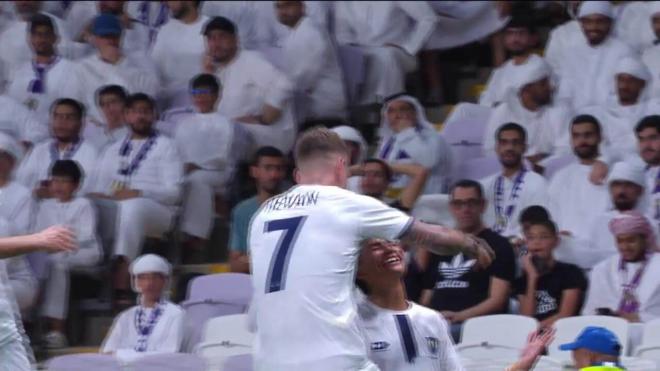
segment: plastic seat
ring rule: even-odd
[[[196,346],[195,353],[205,358],[211,367],[211,368],[216,369],[224,364],[228,357],[233,356],[247,354],[251,353],[254,336],[248,329],[248,315],[244,314],[238,314],[219,317],[209,320],[204,327],[202,341]]]

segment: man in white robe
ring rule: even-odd
[[[550,211],[552,218],[557,224],[560,233],[562,246],[566,246],[575,252],[571,255],[578,257],[570,263],[576,264],[583,268],[591,268],[596,262],[591,259],[590,240],[590,228],[594,221],[601,212],[605,212],[609,204],[607,188],[603,185],[595,184],[589,179],[593,166],[598,161],[601,138],[601,128],[599,123],[593,116],[579,115],[571,122],[571,145],[578,160],[556,172],[549,184],[548,189]]]
[[[4,94],[0,94],[0,131],[11,136],[16,140],[21,142],[25,148],[29,147],[40,142],[48,137],[48,126],[41,123],[36,119],[35,115],[19,102],[12,98]]]
[[[303,1],[275,1],[274,5],[279,22],[287,27],[290,32],[283,41],[284,71],[293,83],[296,90],[296,109],[301,115],[300,119],[346,118],[346,104],[345,87],[337,53],[328,33],[305,14],[306,8]]]
[[[256,17],[255,21],[256,25],[257,43],[259,49],[271,47],[282,47],[290,32],[289,27],[281,23],[278,19],[277,15],[273,10],[277,4],[278,0],[268,0],[264,1],[254,2],[254,6],[256,13]],[[305,8],[305,15],[310,18],[319,29],[330,32],[330,13],[334,6],[333,2],[313,1],[301,1]],[[239,33],[241,33],[239,24]]]
[[[632,322],[647,322],[660,317],[660,285],[657,278],[660,273],[660,256],[657,252],[656,237],[650,224],[644,216],[635,212],[626,212],[612,219],[608,227],[609,235],[616,239],[618,253],[614,254],[594,267],[590,275],[590,283],[582,315],[612,315],[620,317]]]
[[[202,30],[209,18],[199,13],[197,1],[166,1],[172,16],[168,22],[161,27],[151,52],[162,86],[160,99],[165,107],[175,107],[189,105],[188,84],[191,79],[201,71],[201,64],[205,48]]]
[[[368,148],[367,143],[360,132],[353,127],[341,125],[330,129],[334,132],[341,138],[349,149],[350,153],[350,166],[361,165],[367,158]],[[362,193],[360,185],[361,176],[354,175],[348,178],[346,188],[356,193]]]
[[[175,211],[180,199],[183,177],[183,166],[175,145],[171,139],[157,133],[153,128],[155,117],[155,103],[152,98],[142,93],[137,93],[128,97],[126,108],[126,120],[132,131],[125,139],[108,146],[98,161],[91,188],[99,213],[102,240],[114,241],[113,255],[117,256],[117,263],[115,267],[115,287],[123,297],[115,304],[126,305],[126,291],[128,287],[128,262],[133,261],[139,254],[146,236],[161,238],[171,227]]]
[[[582,33],[574,34],[570,43],[563,46],[563,50],[558,51],[558,57],[554,62],[553,69],[559,80],[559,90],[556,97],[571,102],[576,109],[595,104],[605,104],[613,90],[612,82],[614,78],[616,65],[620,59],[633,54],[631,48],[614,36],[612,31],[614,19],[614,15],[611,4],[607,1],[584,1],[580,6],[578,17]]]
[[[522,237],[522,231],[519,223],[520,213],[528,207],[536,205],[547,207],[548,202],[547,185],[544,178],[530,169],[526,169],[523,163],[523,156],[526,151],[526,133],[523,127],[515,123],[509,123],[500,127],[496,134],[497,139],[496,152],[502,167],[502,172],[481,180],[487,205],[484,215],[484,221],[485,225],[501,235],[510,239]]]
[[[656,97],[660,97],[660,71],[660,47],[660,43],[657,42],[660,38],[660,2],[654,1],[648,4],[649,8],[650,22],[650,27],[652,28],[655,39],[652,46],[645,49],[642,54],[642,60],[651,72],[652,70],[651,96]]]
[[[253,151],[253,139],[244,127],[233,122],[217,112],[216,107],[221,97],[221,89],[214,75],[200,74],[191,80],[191,95],[196,111],[177,126],[174,138],[175,143],[184,163],[186,175],[186,188],[183,205],[184,209],[181,224],[182,231],[203,243],[207,242],[211,234],[216,207],[215,202],[216,194],[224,195],[239,163],[249,161]]]
[[[45,281],[44,296],[40,314],[47,319],[48,331],[43,338],[46,348],[59,348],[66,347],[68,343],[65,334],[66,323],[69,299],[69,272],[76,269],[93,267],[99,262],[102,256],[102,251],[97,236],[97,223],[96,212],[91,202],[83,197],[76,196],[76,191],[80,183],[82,174],[80,169],[74,161],[68,160],[58,160],[53,165],[50,172],[49,187],[53,198],[44,201],[39,204],[39,209],[36,215],[35,230],[41,230],[54,225],[63,225],[74,231],[80,248],[73,254],[61,253],[50,255],[49,260],[48,273]]]
[[[605,211],[600,213],[594,220],[589,231],[590,235],[589,239],[591,246],[591,256],[596,263],[605,259],[616,253],[616,241],[614,237],[611,233],[607,233],[609,222],[624,213],[634,211],[645,214],[648,209],[648,198],[646,194],[646,178],[644,174],[644,168],[638,164],[623,161],[615,163],[608,177],[608,185],[610,197],[609,208]],[[649,223],[653,227],[655,237],[659,236],[658,232],[658,226],[649,219]]]
[[[635,131],[638,140],[639,150],[639,157],[629,159],[629,161],[636,162],[645,167],[646,189],[648,200],[648,208],[646,211],[647,216],[656,222],[656,224],[660,223],[660,115],[652,115],[643,118],[636,126]]]
[[[205,73],[217,74],[223,88],[223,96],[218,108],[219,113],[243,125],[254,137],[257,147],[272,145],[287,154],[294,145],[296,127],[293,106],[293,85],[285,75],[274,67],[256,52],[239,49],[236,26],[225,17],[215,17],[204,26],[207,48],[204,66]]]
[[[88,119],[85,126],[82,134],[84,139],[95,146],[100,153],[107,146],[125,138],[129,134],[130,130],[125,123],[125,108],[127,96],[125,89],[118,85],[107,85],[100,88],[97,93],[96,102],[103,116],[104,120],[100,122],[93,119]]]
[[[11,82],[7,88],[7,94],[21,103],[34,113],[40,124],[45,127],[48,123],[49,111],[52,103],[59,98],[72,98],[78,100],[82,100],[80,85],[77,74],[77,65],[73,62],[58,55],[56,48],[58,40],[58,31],[52,18],[43,14],[36,14],[29,22],[29,41],[32,52],[31,61],[23,63],[14,71]]]
[[[154,96],[159,86],[153,63],[148,56],[137,54],[125,55],[121,49],[122,27],[118,18],[111,14],[101,14],[95,18],[92,27],[92,41],[97,50],[95,54],[83,59],[79,63],[79,72],[85,104],[88,108],[91,119],[102,121],[102,115],[95,103],[97,90],[103,86],[113,84],[122,86],[130,93],[142,92]]]
[[[138,305],[123,311],[116,319],[99,352],[113,354],[120,360],[124,362],[130,362],[148,355],[179,352],[182,344],[184,311],[177,305],[167,299],[172,274],[171,267],[166,260],[152,253],[138,257],[130,268],[132,277],[131,284],[135,292],[139,294]]]
[[[335,31],[338,44],[357,44],[366,55],[366,75],[360,103],[366,104],[382,102],[386,98],[404,90],[406,74],[414,71],[417,67],[416,55],[426,42],[436,26],[438,17],[427,2],[393,1],[386,2],[374,1],[339,1],[335,7]]]
[[[494,68],[486,84],[486,87],[479,97],[479,104],[491,107],[497,106],[505,99],[506,95],[520,72],[520,66],[526,64],[528,60],[542,58],[532,52],[535,29],[528,17],[519,16],[511,19],[504,29],[503,34],[503,41],[504,47],[512,57],[499,67]]]
[[[258,24],[260,20],[257,2],[245,1],[203,1],[201,13],[211,18],[220,16],[226,18],[236,25],[236,29],[241,49],[246,50],[252,50],[257,48],[260,44],[259,37],[260,32],[259,27],[262,27]]]
[[[553,103],[551,80],[552,74],[550,68],[542,58],[530,58],[525,64],[518,67],[510,88],[504,98],[502,103],[495,108],[489,119],[484,135],[484,153],[491,154],[495,147],[495,134],[498,128],[504,124],[510,122],[519,123],[528,134],[526,158],[535,164],[550,154],[569,153],[569,132],[568,128],[572,113],[569,107],[561,102]]]
[[[84,109],[81,103],[68,98],[63,98],[54,102],[51,112],[51,126],[52,138],[48,139],[33,147],[21,164],[17,172],[17,181],[32,191],[37,198],[50,198],[51,194],[47,186],[50,168],[55,161],[61,159],[71,159],[77,162],[83,172],[85,178],[81,184],[81,192],[86,192],[89,184],[88,179],[96,165],[97,151],[93,145],[86,142],[81,136],[81,132],[85,115]]]

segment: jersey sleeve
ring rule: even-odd
[[[348,201],[353,203],[358,211],[358,223],[360,237],[365,238],[381,238],[390,240],[397,239],[404,235],[408,230],[412,224],[413,218],[399,210],[391,207],[376,199],[367,196],[355,195],[355,197]]]

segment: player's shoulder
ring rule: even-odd
[[[427,307],[418,304],[410,301],[410,307],[408,310],[409,315],[412,319],[417,325],[433,326],[437,326],[443,329],[447,329],[447,323],[443,316],[437,311]]]

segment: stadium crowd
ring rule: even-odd
[[[0,3],[0,236],[17,236],[64,224],[74,232],[79,246],[75,252],[33,253],[0,260],[0,283],[9,287],[16,326],[29,357],[33,352],[20,318],[46,327],[32,342],[48,348],[65,348],[72,273],[107,267],[113,308],[119,315],[101,350],[129,360],[144,354],[182,351],[184,311],[166,297],[178,264],[203,263],[216,223],[229,223],[228,261],[231,272],[251,273],[250,222],[268,200],[287,191],[295,181],[293,154],[298,136],[308,128],[327,125],[349,150],[347,190],[376,199],[414,217],[416,207],[443,194],[445,224],[487,242],[495,255],[485,262],[471,250],[440,256],[397,238],[361,240],[356,276],[361,298],[359,307],[372,360],[382,370],[403,370],[417,358],[430,362],[418,369],[462,370],[460,360],[452,347],[467,319],[494,314],[516,313],[539,320],[541,334],[529,342],[534,357],[546,346],[555,321],[579,315],[607,315],[642,324],[660,317],[660,47],[660,2],[469,2],[415,1],[17,1]],[[446,89],[437,71],[438,51],[485,39],[490,39],[495,66],[476,103],[458,103],[441,126],[428,119],[429,106],[441,104]],[[414,350],[405,336],[381,342],[393,325],[402,333],[421,328],[418,341],[435,345]],[[557,7],[571,17],[550,30],[545,44],[539,26]],[[354,120],[356,110],[365,107],[379,113],[378,128]],[[176,241],[171,250],[149,255],[144,247],[154,240]],[[414,73],[423,80],[425,94],[405,92]],[[306,203],[302,198],[282,197],[278,203]],[[609,336],[596,327],[583,336]],[[512,369],[528,369],[526,358]],[[396,354],[382,344],[397,345]],[[478,153],[463,150],[478,145]]]

